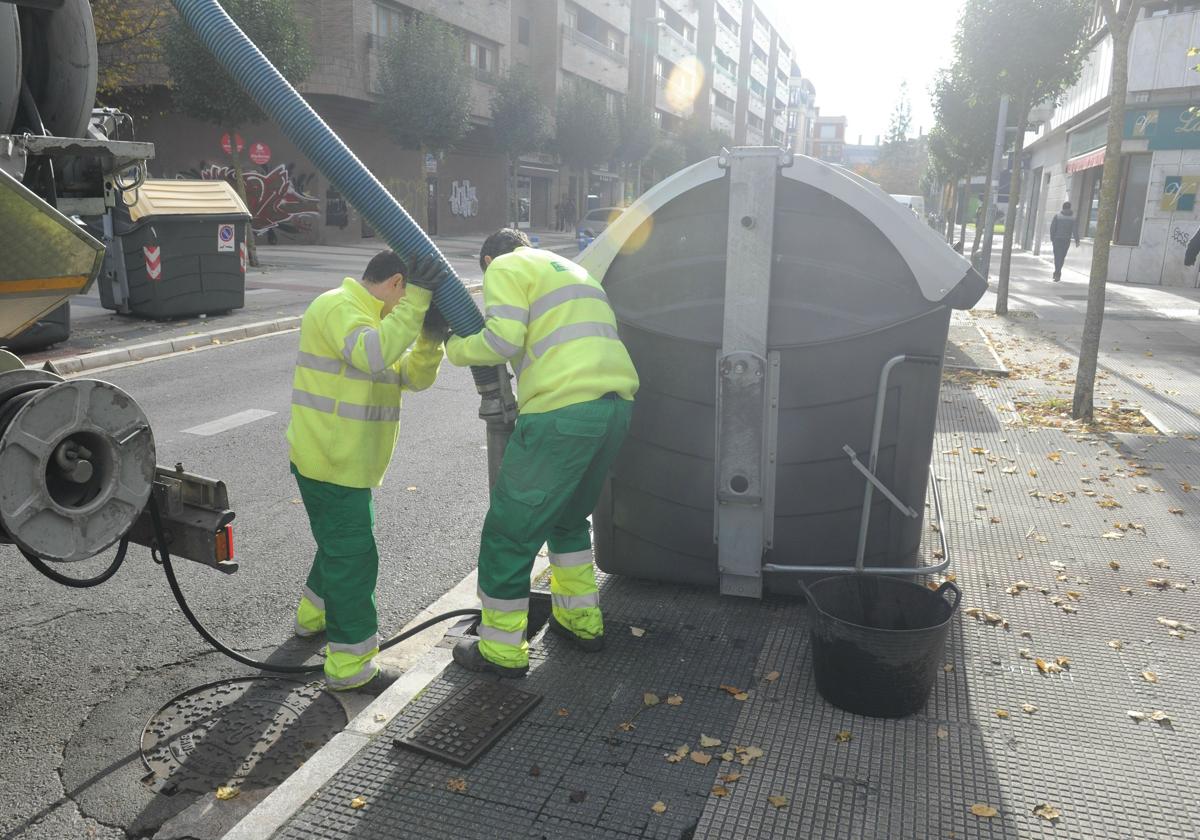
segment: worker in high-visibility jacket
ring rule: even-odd
[[[615,317],[601,285],[580,266],[552,252],[533,248],[523,232],[504,228],[486,239],[481,252],[486,325],[482,332],[468,337],[452,337],[446,344],[446,356],[454,365],[493,365],[511,362],[516,373],[519,415],[491,495],[480,543],[478,582],[483,614],[477,642],[460,642],[453,651],[454,660],[469,670],[520,678],[528,672],[527,617],[531,568],[541,545],[548,543],[551,574],[552,611],[548,629],[586,652],[602,650],[604,629],[595,578],[588,518],[597,503],[606,476],[627,433],[639,377],[618,333]]]
[[[380,648],[374,596],[379,558],[373,534],[374,515],[372,489],[381,484],[397,442],[403,390],[424,390],[433,383],[441,362],[444,333],[435,328],[423,329],[433,293],[444,277],[445,265],[433,256],[418,262],[411,271],[401,256],[387,250],[371,259],[360,281],[346,277],[341,286],[317,297],[303,315],[293,386],[291,416],[287,432],[291,464],[318,548],[296,612],[295,629],[301,637],[326,632],[325,682],[328,688],[377,694],[398,676],[377,666],[374,659]]]

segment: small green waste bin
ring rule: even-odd
[[[135,201],[119,206],[114,221],[113,238],[99,285],[103,307],[156,320],[227,312],[244,306],[246,260],[246,232],[250,214],[232,187],[224,181],[149,179],[137,191]]]

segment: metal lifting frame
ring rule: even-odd
[[[898,509],[910,518],[918,518],[921,514],[899,499],[876,475],[888,386],[892,370],[904,363],[931,365],[940,370],[941,358],[918,355],[898,355],[888,360],[882,368],[876,397],[871,446],[867,466],[863,465],[854,450],[848,445],[842,446],[854,468],[863,474],[866,480],[864,492],[855,565],[851,567],[841,566],[809,566],[774,564],[764,564],[763,571],[771,572],[814,574],[870,573],[880,575],[907,576],[940,573],[950,565],[950,552],[944,526],[940,494],[931,464],[931,482],[937,531],[941,542],[942,557],[940,563],[912,568],[894,567],[864,567],[873,493],[876,488]]]
[[[769,352],[767,342],[771,274],[774,262],[773,236],[778,169],[792,165],[792,154],[770,147],[723,151],[719,163],[729,170],[729,206],[722,347],[716,362],[716,415],[714,529],[722,594],[762,598],[763,553],[773,546],[780,360],[778,352]]]

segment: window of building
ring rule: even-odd
[[[789,85],[789,75],[781,69],[777,69],[776,76],[778,85],[785,88]]]
[[[748,114],[747,119],[749,126],[759,131],[763,130],[764,124],[763,119],[753,114]]]
[[[739,34],[740,27],[737,21],[718,3],[716,4],[717,16],[720,23],[735,36]]]
[[[531,24],[530,19],[523,17],[518,17],[518,43],[522,45],[529,45],[531,38]]]
[[[818,129],[818,136],[822,139],[837,139],[837,126],[833,124],[821,124]]]
[[[625,54],[625,34],[615,29],[609,29],[608,33],[607,42],[609,49],[621,55]]]
[[[1123,245],[1138,245],[1145,211],[1151,170],[1151,154],[1124,154],[1122,161],[1122,177],[1117,215],[1116,244]]]
[[[375,4],[372,34],[380,41],[386,41],[398,35],[405,23],[405,15],[400,10],[387,6]]]
[[[1179,13],[1190,12],[1200,9],[1200,3],[1192,0],[1174,0],[1170,3],[1165,0],[1148,3],[1144,5],[1145,17],[1156,17]],[[1103,15],[1100,21],[1103,25]]]
[[[765,98],[766,91],[765,86],[756,80],[752,78],[749,81],[749,86],[752,94],[756,95],[760,99]]]
[[[620,108],[621,102],[620,95],[613,91],[605,88],[604,95],[606,110],[611,114],[616,114]]]
[[[752,47],[752,52],[753,58],[765,64],[768,58],[766,52],[755,43]]]
[[[732,114],[735,109],[735,103],[733,99],[714,90],[712,100],[714,107]]]
[[[1103,167],[1099,166],[1084,171],[1079,210],[1083,229],[1078,232],[1080,237],[1094,237],[1096,231],[1102,182]]]
[[[674,64],[660,56],[656,56],[654,66],[656,81],[660,84],[665,84],[672,72],[676,68]]]
[[[753,11],[754,19],[756,23],[764,28],[769,28],[768,22],[764,15],[756,7]]]
[[[717,65],[728,71],[735,76],[737,75],[737,63],[721,50],[714,47],[714,60]]]
[[[668,27],[681,37],[689,42],[694,43],[696,38],[696,29],[692,26],[680,15],[672,9],[660,4],[659,6],[660,18]]]
[[[799,116],[798,112],[793,111],[788,113],[788,119],[787,124],[789,132],[793,131],[797,128],[799,120]]]
[[[495,49],[479,42],[471,40],[467,42],[467,56],[468,64],[478,70],[486,73],[496,71],[496,53]]]

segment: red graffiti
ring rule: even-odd
[[[302,220],[319,216],[319,199],[299,192],[286,165],[280,164],[268,172],[244,171],[247,204],[252,216],[251,225],[256,234],[260,234],[277,227],[297,224]],[[216,164],[210,164],[200,169],[199,177],[206,180],[224,180],[236,187],[236,176],[232,167]]]

